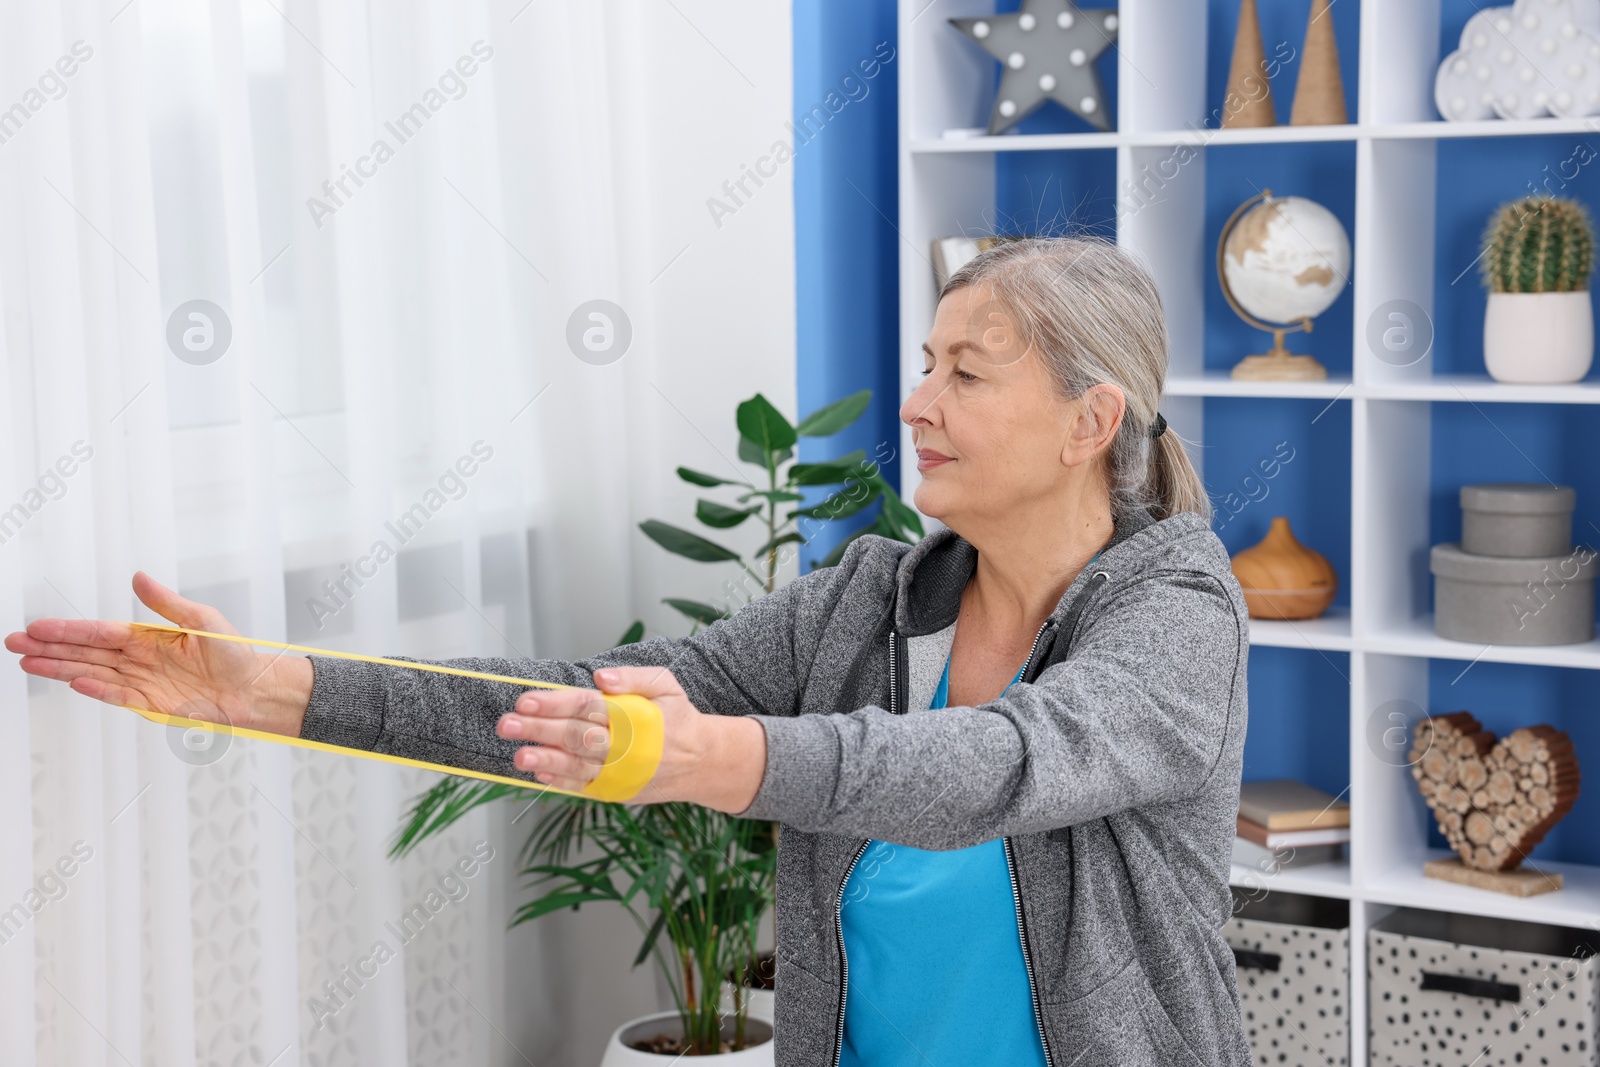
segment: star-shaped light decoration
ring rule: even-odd
[[[1119,20],[1116,9],[1082,10],[1069,0],[1024,0],[1018,12],[983,17],[953,18],[948,21],[1001,62],[1003,70],[988,130],[992,136],[1010,128],[1050,99],[1104,131],[1112,129],[1104,87],[1094,61],[1115,42]]]

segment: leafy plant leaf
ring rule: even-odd
[[[666,910],[657,910],[656,916],[645,936],[644,940],[632,965],[636,967],[646,960],[654,947],[667,922],[668,914]],[[678,882],[674,887],[671,894],[673,898],[679,897],[687,883],[686,875],[680,875]]]
[[[891,525],[892,529],[888,536],[894,536],[898,539],[905,539],[898,536],[898,531],[912,531],[919,540],[923,535],[923,528],[920,518],[914,510],[903,502],[896,492],[879,478],[883,496],[883,515]]]
[[[769,460],[769,456],[762,451],[759,445],[746,439],[741,436],[738,447],[738,455],[741,460],[750,463],[759,465],[766,469]],[[787,448],[770,457],[772,461],[771,469],[775,471],[778,466],[792,458],[793,448]]]
[[[510,924],[514,926],[569,907],[576,909],[580,904],[616,900],[616,894],[601,892],[593,892],[583,889],[555,892],[529,902],[517,909]]]
[[[754,462],[768,463],[768,456],[792,447],[797,441],[796,430],[780,412],[761,394],[757,394],[739,405],[736,412],[736,423],[742,437],[760,449],[762,458]]]
[[[886,537],[897,540],[905,540],[884,511],[881,510],[873,522],[854,531],[838,544],[817,566],[822,567],[838,565],[849,545],[862,536],[870,534]],[[912,520],[920,531],[920,521],[913,513]],[[885,503],[887,503],[891,490],[889,494],[885,494]]]
[[[642,639],[645,627],[642,620],[636,620],[627,630],[616,644],[617,647],[637,643]]]
[[[673,553],[700,562],[718,562],[739,560],[738,554],[690,531],[653,519],[639,523],[640,529],[660,546]]]
[[[864,389],[825,406],[813,412],[802,420],[796,432],[801,436],[824,437],[837,433],[856,421],[869,405],[872,395],[871,389]]]
[[[498,799],[524,794],[521,787],[471,780],[459,777],[445,777],[413,800],[411,809],[407,812],[388,853],[391,860],[404,856],[426,838],[447,828],[475,808]]]
[[[654,921],[648,930],[632,965],[635,969],[647,959],[666,924],[667,913],[663,910],[658,912]]]
[[[827,520],[847,518],[858,513],[868,506],[881,495],[882,490],[880,485],[871,481],[852,480],[842,489],[814,506],[795,510],[790,517],[802,517]]]
[[[715,528],[723,529],[735,527],[760,510],[759,506],[742,509],[729,507],[715,501],[700,498],[696,507],[696,516],[699,521]]]
[[[725,479],[681,466],[677,468],[677,475],[685,481],[703,487],[715,487],[721,485],[748,485],[749,483],[732,479]]]
[[[804,538],[797,532],[792,531],[773,538],[752,553],[752,558],[760,558],[766,555],[772,550],[788,543],[804,543]]]
[[[814,485],[835,484],[846,480],[851,477],[860,477],[865,473],[862,468],[865,457],[864,451],[859,450],[832,460],[816,463],[796,463],[788,471],[790,483],[801,485]]]
[[[664,598],[662,602],[670,606],[690,619],[709,626],[718,620],[731,617],[729,613],[712,605],[697,601],[680,598]]]

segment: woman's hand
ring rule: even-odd
[[[106,703],[298,737],[311,691],[312,671],[307,657],[258,653],[246,645],[148,629],[118,622],[46,618],[6,637],[5,648],[22,656],[20,667],[27,673],[68,683],[74,691]],[[181,627],[218,633],[238,634],[217,609],[187,600],[140,571],[133,578],[133,589],[141,601],[163,618]]]
[[[750,806],[762,782],[766,761],[765,732],[758,721],[742,716],[706,715],[692,705],[671,672],[659,667],[604,668],[593,674],[597,689],[533,689],[519,697],[512,711],[497,722],[497,735],[505,739],[534,742],[515,751],[514,766],[535,773],[541,782],[570,791],[580,791],[598,776],[609,755],[609,716],[602,694],[634,693],[652,700],[661,708],[664,721],[663,754],[655,775],[635,799],[635,803],[692,802],[736,815]]]

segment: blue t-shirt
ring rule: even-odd
[[[932,851],[875,840],[869,843],[846,881],[840,906],[847,970],[845,1021],[840,1067],[921,1067],[989,1063],[1020,1067],[1044,1067],[1046,1061],[1034,1014],[1003,839],[955,850]],[[945,708],[948,700],[949,658],[929,709]]]
[[[840,913],[848,968],[844,1031],[839,1067],[942,1067],[946,1064],[992,1063],[1041,1067],[1047,1063],[1034,1014],[1003,838],[963,849],[932,851],[875,840],[869,842],[844,885]],[[950,664],[948,657],[929,710],[947,707]],[[1010,685],[1022,679],[1025,663]]]

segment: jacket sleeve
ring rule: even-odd
[[[777,819],[807,831],[868,837],[925,849],[956,849],[1001,837],[1072,825],[1121,810],[1182,798],[1202,788],[1228,745],[1242,738],[1242,697],[1247,641],[1240,605],[1217,576],[1198,571],[1146,573],[1120,589],[1108,589],[1082,626],[1069,654],[1030,683],[1015,683],[1004,696],[976,707],[953,707],[898,715],[872,705],[851,712],[782,718],[756,715],[767,733],[768,762],[761,788],[743,817]]]
[[[659,666],[672,671],[696,708],[709,714],[795,716],[808,660],[796,656],[796,626],[808,633],[818,624],[813,616],[834,605],[868,547],[864,538],[852,544],[838,566],[811,571],[688,638],[658,637],[575,661],[500,658],[465,658],[436,661],[391,657],[581,687],[593,687],[593,671],[606,666]],[[313,686],[300,737],[342,747],[366,749],[434,763],[532,780],[532,774],[513,768],[512,754],[525,743],[498,738],[494,725],[528,687],[313,655]]]

